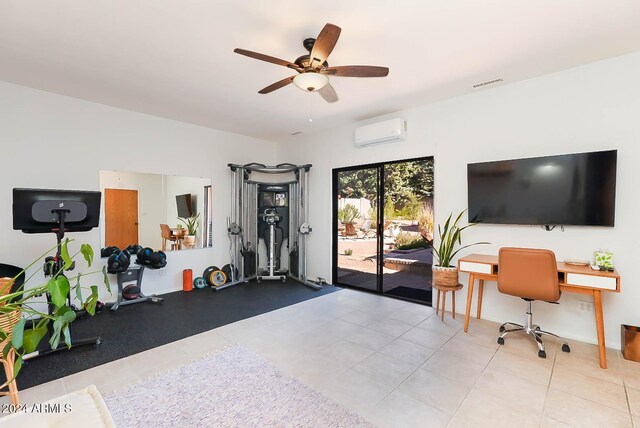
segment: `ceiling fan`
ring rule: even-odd
[[[341,32],[341,28],[332,24],[327,23],[319,34],[317,38],[308,38],[303,41],[303,45],[309,53],[298,58],[293,62],[286,61],[278,58],[238,48],[233,52],[256,59],[287,67],[295,70],[298,74],[281,80],[270,85],[259,91],[260,94],[266,94],[283,87],[293,82],[298,87],[308,92],[317,91],[325,101],[332,103],[338,101],[338,97],[327,76],[352,77],[386,77],[389,71],[387,67],[355,65],[330,67],[326,60],[334,48]]]

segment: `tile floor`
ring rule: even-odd
[[[640,427],[640,364],[625,361],[617,350],[608,350],[609,369],[603,370],[598,367],[597,347],[573,341],[570,355],[557,350],[556,342],[547,341],[547,360],[537,358],[535,344],[520,336],[508,337],[506,344],[500,348],[496,343],[497,323],[473,320],[467,335],[461,330],[461,318],[453,321],[448,313],[443,324],[431,308],[350,290],[342,290],[337,292],[241,321],[20,392],[23,402],[38,402],[94,383],[105,392],[202,356],[234,342],[240,343],[266,358],[279,368],[293,375],[381,427],[518,427],[529,426],[552,427]]]

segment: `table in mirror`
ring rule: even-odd
[[[212,201],[211,179],[207,178],[190,177],[132,172],[101,170],[100,175],[100,186],[102,193],[102,206],[100,222],[101,245],[103,249],[114,246],[124,250],[127,246],[138,245],[158,250],[169,251],[211,247]]]

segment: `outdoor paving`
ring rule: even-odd
[[[376,287],[376,238],[357,239],[343,238],[338,241],[338,279],[340,283],[375,291]],[[424,272],[412,272],[383,268],[383,290],[386,292],[400,286],[424,290],[430,290],[431,272],[429,268],[425,266]],[[384,255],[384,259],[391,258],[405,260],[415,260],[429,266],[432,262],[432,256],[430,248],[406,253],[389,252]],[[393,238],[385,237],[385,243],[393,243]],[[353,252],[350,256],[343,253],[349,249]]]

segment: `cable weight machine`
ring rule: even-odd
[[[311,288],[320,289],[323,281],[314,282],[308,279],[306,269],[306,240],[312,229],[308,223],[309,214],[308,197],[309,188],[308,175],[312,164],[298,165],[287,163],[271,166],[255,163],[245,165],[229,164],[231,175],[231,214],[226,223],[230,240],[230,255],[233,266],[231,282],[215,288],[217,290],[252,280],[279,280],[286,281],[287,276]],[[267,260],[262,265],[259,260]]]

